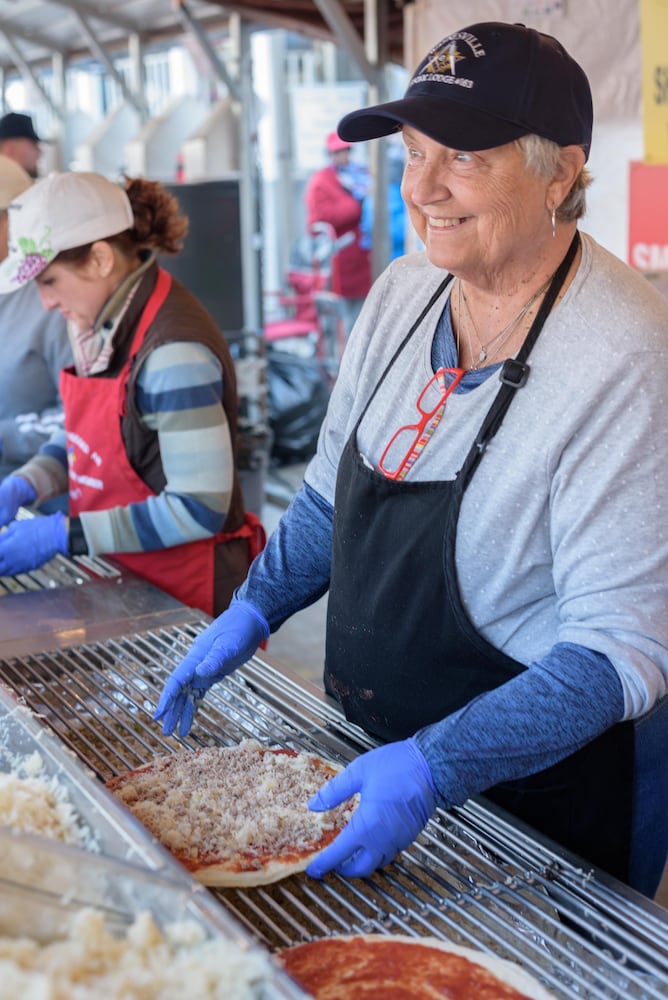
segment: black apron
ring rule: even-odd
[[[400,482],[386,478],[363,462],[357,448],[357,430],[386,374],[453,276],[449,276],[437,290],[393,356],[370,397],[342,453],[337,476],[325,664],[325,690],[340,702],[347,718],[383,742],[402,739],[458,710],[473,698],[504,683],[527,668],[488,643],[473,627],[460,599],[455,562],[456,529],[462,497],[491,437],[495,434],[516,391],[524,384],[530,370],[525,361],[565,280],[579,243],[577,233],[517,356],[504,362],[500,375],[502,385],[455,480],[446,481]],[[561,845],[619,878],[627,881],[632,813],[633,763],[633,724],[621,723],[556,765],[530,777],[495,786],[485,795]]]

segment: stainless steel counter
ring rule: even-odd
[[[668,913],[480,800],[433,818],[419,839],[392,864],[368,879],[346,880],[332,875],[320,882],[299,874],[269,887],[217,891],[211,896],[257,941],[272,950],[310,938],[332,934],[369,931],[435,936],[482,949],[520,963],[559,998],[668,998]],[[206,616],[161,599],[135,582],[114,604],[106,587],[77,588],[82,596],[49,605],[52,595],[26,594],[0,601],[0,679],[20,694],[62,741],[103,780],[182,745],[233,744],[246,737],[319,754],[342,764],[374,745],[319,689],[296,678],[262,654],[211,690],[187,739],[164,738],[151,716],[165,680],[208,620]],[[32,606],[41,626],[36,634],[4,638],[5,618],[21,599],[23,624],[30,623]]]
[[[28,654],[46,649],[57,649],[124,635],[131,623],[132,629],[150,629],[156,624],[176,624],[193,620],[193,611],[160,590],[133,575],[120,575],[109,578],[86,581],[81,584],[10,594],[0,601],[0,657]]]

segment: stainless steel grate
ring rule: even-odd
[[[0,596],[45,590],[50,590],[66,586],[75,586],[96,581],[100,579],[120,577],[120,570],[103,558],[86,556],[67,557],[59,555],[37,569],[14,576],[0,576]],[[17,521],[42,516],[21,507],[17,514]]]
[[[272,950],[327,934],[371,931],[431,935],[492,952],[522,964],[560,998],[668,998],[668,913],[607,877],[579,866],[578,862],[478,800],[461,809],[437,814],[417,842],[394,863],[368,879],[349,881],[331,875],[320,883],[301,874],[261,889],[216,891],[215,896],[254,937]],[[257,657],[213,689],[201,709],[189,739],[164,738],[150,718],[165,679],[207,621],[203,619],[89,644],[0,660],[0,678],[23,696],[28,704],[102,780],[182,745],[232,744],[246,737],[320,754],[344,763],[375,744],[364,734],[349,724],[317,689],[290,676],[266,659]]]
[[[75,586],[92,582],[100,578],[112,578],[121,576],[119,571],[102,559],[83,556],[72,559],[61,556],[57,556],[40,568],[27,573],[22,573],[15,576],[0,576],[0,596],[52,589],[67,586]]]

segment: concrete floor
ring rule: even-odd
[[[267,648],[267,653],[272,662],[282,665],[315,684],[321,687],[324,658],[324,643],[327,599],[326,595],[312,606],[299,612],[283,624],[279,631],[271,636]],[[302,481],[305,464],[296,464],[269,471],[262,517],[268,535],[274,530],[291,496],[299,487]],[[668,864],[654,901],[668,910]]]

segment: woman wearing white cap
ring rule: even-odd
[[[375,284],[351,335],[314,457],[300,491],[227,611],[202,634],[167,683],[156,712],[168,730],[192,717],[192,704],[256,648],[257,628],[238,634],[240,608],[263,616],[266,635],[329,588],[325,684],[349,718],[385,744],[360,756],[321,790],[310,807],[322,811],[358,792],[362,800],[349,825],[307,870],[317,878],[330,870],[359,877],[388,862],[418,835],[436,806],[449,808],[480,792],[585,859],[651,895],[658,885],[668,852],[668,566],[666,424],[668,373],[668,303],[646,280],[577,229],[584,207],[593,117],[587,76],[555,39],[524,26],[492,22],[466,27],[437,43],[418,67],[402,100],[351,113],[338,126],[349,142],[401,132],[407,150],[402,193],[425,250],[394,261]]]
[[[61,392],[65,409],[65,432],[55,434],[37,456],[0,484],[0,524],[12,523],[0,538],[0,574],[11,575],[38,567],[56,554],[114,554],[118,561],[187,604],[215,614],[227,606],[234,588],[244,579],[250,559],[263,546],[264,532],[253,514],[244,515],[240,486],[235,467],[237,398],[234,367],[226,342],[209,314],[191,294],[156,263],[156,253],[178,253],[188,227],[175,199],[159,183],[138,179],[127,181],[126,190],[95,173],[51,174],[16,199],[9,207],[9,255],[0,269],[0,292],[7,293],[35,279],[45,309],[59,309],[68,321],[76,365],[61,374]],[[19,506],[42,501],[69,490],[69,519],[60,514],[12,522]]]

